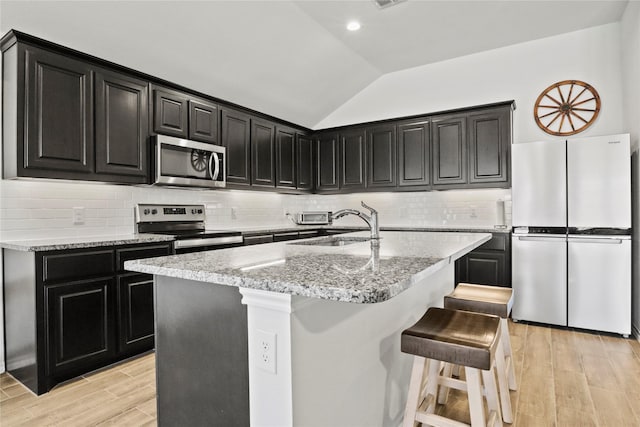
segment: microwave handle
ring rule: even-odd
[[[212,152],[209,161],[209,171],[211,176],[211,180],[216,181],[218,177],[220,170],[220,160],[218,155],[216,152]],[[215,163],[215,168],[214,166]]]

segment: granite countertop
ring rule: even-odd
[[[360,241],[342,246],[324,246],[308,245],[312,241],[327,241],[337,237],[325,237],[234,248],[213,251],[192,253],[125,262],[125,268],[134,271],[183,279],[297,295],[322,299],[360,303],[376,303],[390,299],[490,239],[491,235],[486,233],[406,232],[387,232],[382,232],[378,248],[367,241]],[[340,238],[368,238],[369,231],[344,234]]]
[[[0,248],[31,252],[61,250],[96,247],[107,246],[113,246],[143,243],[164,242],[175,240],[173,236],[151,234],[129,234],[125,235],[88,236],[84,237],[60,237],[43,239],[31,240],[0,241]]]
[[[279,233],[311,230],[324,229],[366,230],[369,228],[365,226],[343,226],[335,225],[278,225],[256,226],[228,228],[230,230],[243,232],[243,235],[265,233]],[[426,226],[422,227],[404,226],[381,226],[380,231],[387,231],[445,232],[470,232],[493,233],[511,233],[512,227],[496,228],[484,226]]]

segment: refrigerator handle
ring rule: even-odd
[[[588,243],[611,244],[620,244],[622,243],[622,239],[616,238],[577,238],[569,237],[567,242],[580,243]]]
[[[513,237],[517,237],[518,240],[523,241],[540,241],[547,242],[552,239],[564,240],[565,236],[561,235],[556,237],[552,236],[539,237],[531,236],[515,236]]]

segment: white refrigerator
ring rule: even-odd
[[[631,333],[631,199],[630,142],[628,134],[619,135],[517,144],[512,145],[512,199],[513,203],[512,282],[514,301],[512,315],[514,319],[617,333],[627,336]]]

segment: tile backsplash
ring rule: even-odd
[[[241,227],[291,225],[285,214],[308,210],[326,210],[333,211],[344,208],[359,208],[361,199],[379,211],[381,226],[454,226],[459,225],[485,227],[493,227],[499,217],[497,200],[505,200],[505,220],[510,225],[510,191],[501,189],[457,190],[434,192],[390,193],[366,193],[343,195],[286,195],[262,192],[223,190],[193,190],[140,186],[129,186],[38,180],[0,180],[0,239],[4,240],[133,233],[135,227],[133,213],[134,206],[139,203],[205,204],[207,212],[207,227],[212,229]],[[363,225],[362,221],[354,217],[345,217],[335,222],[336,225]],[[84,208],[84,224],[73,225],[74,208]]]

